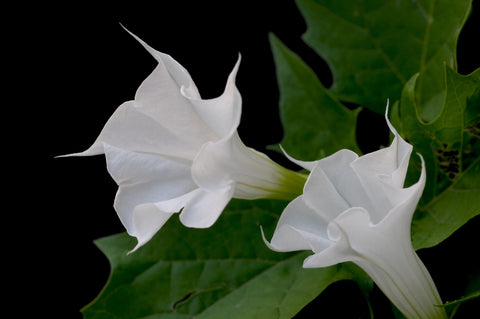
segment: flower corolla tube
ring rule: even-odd
[[[403,187],[412,150],[412,146],[403,140],[389,121],[386,114],[386,120],[394,138],[390,146],[360,157],[354,152],[344,149],[318,161],[308,162],[290,159],[310,172],[302,194],[287,205],[280,218],[270,243],[264,238],[267,245],[273,250],[283,252],[301,250],[311,250],[314,254],[305,259],[303,266],[307,268],[327,267],[342,262],[353,262],[363,269],[399,310],[408,318],[446,318],[445,309],[439,306],[442,302],[430,275],[413,248],[411,241],[411,223],[414,211],[424,189],[426,177],[423,157],[421,174],[417,182],[409,187]]]
[[[149,241],[174,213],[181,211],[180,220],[185,226],[197,228],[210,227],[217,219],[232,198],[247,199],[269,198],[284,199],[293,199],[301,193],[306,177],[276,164],[265,155],[245,146],[239,137],[237,131],[241,115],[241,96],[235,84],[235,80],[240,62],[240,57],[228,78],[224,92],[218,98],[202,99],[187,70],[171,57],[152,48],[132,34],[159,63],[154,70],[139,87],[134,99],[121,104],[110,118],[92,146],[85,151],[66,156],[81,156],[105,154],[108,171],[119,186],[114,203],[114,207],[127,232],[139,240],[135,250]]]

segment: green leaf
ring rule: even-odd
[[[283,124],[285,135],[281,144],[289,154],[302,160],[317,160],[333,153],[344,147],[360,153],[355,138],[356,121],[359,109],[351,111],[346,108],[333,96],[323,86],[314,73],[301,59],[278,40],[275,36],[271,35],[270,40],[276,66],[277,78],[280,90],[280,113]]]
[[[297,0],[297,4],[307,23],[308,28],[303,40],[328,62],[333,74],[334,83],[331,89],[341,100],[356,103],[383,114],[387,98],[393,101],[399,99],[402,88],[413,74],[419,73],[417,96],[423,117],[431,120],[433,112],[430,108],[443,99],[443,64],[447,63],[451,68],[456,69],[456,45],[459,33],[467,18],[471,8],[471,0],[421,0],[417,1],[393,0],[388,1],[380,0],[367,1],[361,0],[344,1],[328,0]]]
[[[425,160],[427,169],[427,183],[417,212],[414,217],[412,228],[414,247],[419,248],[434,246],[446,238],[470,219],[480,213],[480,203],[477,199],[480,195],[480,143],[478,133],[480,125],[480,69],[467,76],[460,75],[446,67],[445,72],[445,98],[443,106],[437,107],[435,119],[428,123],[423,122],[418,114],[418,109],[415,99],[415,94],[417,75],[413,76],[406,85],[403,91],[400,105],[393,113],[392,120],[402,136],[414,146],[415,151],[421,154]],[[417,179],[417,174],[410,174],[407,178],[407,183],[411,183]],[[412,161],[414,170],[420,171],[419,159]]]
[[[264,200],[260,201],[247,201],[233,200],[214,227],[203,230],[185,228],[175,219],[171,219],[149,243],[130,255],[126,253],[135,246],[135,240],[124,234],[117,235],[97,240],[96,244],[107,255],[112,267],[110,279],[100,296],[82,310],[86,319],[142,318],[290,318],[312,300],[331,283],[344,279],[354,279],[367,286],[371,282],[362,271],[352,264],[344,264],[322,269],[302,269],[302,262],[308,253],[277,253],[268,249],[261,239],[260,224],[268,234],[272,234],[279,215],[285,206],[285,202]]]
[[[419,208],[415,214],[412,226],[412,241],[415,248],[417,249],[435,246],[447,238],[472,218],[480,214],[480,203],[478,199],[480,198],[480,159],[477,159],[456,181],[455,183],[425,206]]]

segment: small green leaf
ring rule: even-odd
[[[324,0],[296,0],[297,4],[308,25],[304,40],[321,56],[328,62],[332,70],[334,81],[332,91],[342,100],[359,104],[384,115],[386,100],[394,101],[399,99],[402,88],[413,74],[419,73],[417,96],[423,118],[432,119],[430,107],[443,99],[443,87],[442,76],[444,62],[456,70],[456,45],[459,33],[466,20],[471,9],[471,0],[452,0],[388,1],[380,0],[366,1],[360,0],[346,1]]]
[[[126,253],[135,246],[135,240],[124,234],[104,238],[95,242],[107,256],[112,268],[109,282],[96,300],[82,310],[86,319],[125,318],[157,318],[291,318],[331,283],[344,279],[355,279],[365,286],[371,282],[362,270],[349,263],[322,269],[302,269],[302,261],[309,254],[305,252],[287,253],[277,253],[268,249],[261,239],[260,224],[268,234],[272,234],[278,217],[285,206],[285,202],[264,200],[260,201],[247,201],[233,200],[214,227],[202,230],[185,228],[175,219],[171,219],[149,243],[130,255]]]
[[[419,248],[434,246],[446,238],[470,219],[480,213],[480,203],[477,199],[480,195],[480,144],[479,137],[476,131],[480,124],[480,69],[467,76],[461,76],[446,66],[445,71],[445,97],[443,105],[439,104],[436,108],[436,116],[433,121],[426,123],[421,120],[415,98],[415,94],[417,75],[413,76],[407,83],[403,91],[400,106],[392,111],[394,124],[405,139],[414,146],[415,151],[421,154],[425,160],[427,171],[427,183],[417,212],[414,217],[412,228],[414,247]],[[420,167],[419,159],[413,159],[412,171],[419,171]],[[417,179],[418,174],[408,174],[407,183],[411,183]]]
[[[440,306],[447,308],[446,309],[449,314],[449,319],[454,318],[460,306],[465,303],[470,302],[475,299],[480,298],[480,276],[478,273],[471,278],[470,277],[470,282],[465,292],[465,295],[462,297],[453,301],[449,301]]]
[[[271,35],[270,40],[276,66],[277,77],[280,90],[280,113],[283,124],[285,135],[281,144],[289,154],[302,160],[317,160],[333,153],[344,147],[360,153],[355,138],[356,121],[359,109],[351,111],[346,108],[333,96],[323,86],[314,73],[301,59],[278,40],[275,36]]]
[[[458,299],[454,301],[448,302],[441,306],[446,307],[463,303],[470,300],[475,299],[480,297],[480,290],[469,294],[469,295],[462,298]]]

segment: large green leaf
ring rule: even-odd
[[[283,124],[285,136],[281,144],[289,154],[303,160],[316,160],[331,154],[343,148],[347,148],[359,152],[355,137],[356,122],[359,109],[351,111],[345,107],[325,89],[314,73],[301,59],[278,40],[275,36],[271,35],[270,40],[276,66],[277,77],[280,91],[280,113]]]
[[[331,90],[342,100],[359,104],[383,114],[387,97],[392,101],[399,99],[402,88],[413,74],[420,73],[417,85],[417,99],[420,103],[422,116],[431,120],[432,114],[430,107],[443,99],[443,85],[442,76],[444,62],[456,70],[456,45],[459,33],[467,17],[471,7],[471,0],[420,0],[416,1],[404,0],[374,0],[370,1],[360,0],[345,1],[329,0],[297,0],[298,5],[307,22],[308,29],[303,38],[315,51],[327,61],[333,73],[334,83]]]
[[[460,75],[446,66],[445,71],[445,102],[437,107],[435,120],[425,123],[420,119],[415,99],[415,94],[417,75],[413,76],[405,86],[399,108],[393,111],[393,120],[401,135],[413,145],[416,151],[420,153],[425,159],[427,168],[427,182],[421,202],[413,223],[413,236],[414,244],[417,248],[434,246],[447,237],[471,218],[480,214],[480,165],[479,161],[480,153],[480,144],[478,132],[480,125],[480,69],[467,76]],[[411,167],[418,170],[420,166],[418,158]],[[416,180],[415,173],[408,177]]]
[[[304,252],[287,254],[273,252],[263,243],[260,232],[260,224],[270,236],[285,203],[276,201],[245,201],[233,200],[218,222],[211,228],[204,230],[188,229],[173,218],[146,246],[131,254],[126,254],[134,245],[135,240],[124,234],[117,235],[98,240],[96,244],[107,255],[112,267],[110,280],[98,298],[82,310],[86,319],[136,318],[290,318],[306,305],[331,283],[343,279],[353,279],[368,283],[366,275],[353,264],[344,264],[322,269],[302,269],[302,261],[308,254]]]

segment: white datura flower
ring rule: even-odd
[[[303,194],[290,202],[282,214],[270,243],[263,239],[272,250],[283,252],[301,250],[312,250],[314,254],[305,259],[303,266],[307,268],[325,267],[344,262],[353,262],[363,269],[399,310],[408,318],[446,318],[445,310],[439,306],[442,302],[432,279],[425,267],[413,249],[410,232],[412,217],[425,185],[425,165],[422,157],[422,170],[418,182],[407,188],[403,187],[412,147],[400,137],[386,116],[388,126],[395,136],[392,144],[388,147],[360,157],[353,152],[345,149],[318,161],[306,162],[290,159],[311,172],[305,185]]]
[[[126,102],[115,111],[92,146],[84,152],[71,154],[67,156],[81,156],[105,154],[108,171],[119,186],[114,205],[116,211],[128,233],[139,240],[134,250],[148,242],[173,214],[181,210],[180,221],[188,227],[205,228],[212,225],[232,198],[247,199],[268,198],[293,199],[301,193],[306,177],[277,165],[265,155],[245,146],[237,134],[241,113],[241,96],[235,85],[235,79],[240,61],[240,57],[228,78],[224,92],[219,97],[206,100],[202,99],[188,72],[170,56],[155,50],[133,35],[157,61],[158,65],[137,90],[134,100]]]

